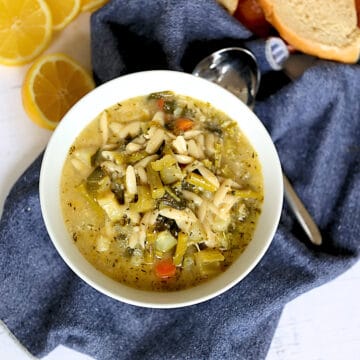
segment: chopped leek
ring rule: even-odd
[[[189,183],[197,187],[201,187],[203,189],[211,192],[215,192],[217,189],[217,187],[213,184],[212,184],[203,177],[202,176],[192,172],[192,173],[189,174],[185,180]]]
[[[182,199],[179,198],[175,193],[169,186],[165,186],[165,190],[175,201],[180,202]]]
[[[149,163],[146,168],[147,174],[148,184],[149,182],[151,192],[151,196],[153,199],[157,199],[162,197],[164,195],[165,191],[161,180],[158,172],[154,170],[153,169],[151,165],[153,163]]]
[[[147,97],[150,99],[159,99],[173,97],[174,95],[175,94],[171,91],[159,91],[161,92],[156,92],[152,93]]]
[[[94,169],[94,171],[87,177],[86,182],[86,187],[88,191],[90,194],[104,191],[109,188],[110,184],[110,178],[105,173],[100,166]]]
[[[222,261],[224,260],[224,256],[223,255],[220,251],[213,249],[204,249],[206,250],[202,250],[194,254],[196,259],[197,264],[201,263],[205,263],[218,261]]]
[[[137,189],[138,193],[138,199],[136,203],[129,204],[132,211],[136,211],[137,212],[142,213],[153,210],[155,207],[155,202],[150,193],[150,190],[148,186],[144,185],[140,185]]]
[[[154,260],[154,252],[152,246],[150,246],[146,248],[144,252],[144,262],[147,264],[153,264]]]
[[[173,259],[174,263],[176,266],[180,266],[182,263],[185,252],[186,252],[188,243],[187,244],[188,237],[184,232],[180,232],[178,236],[177,244],[175,254]]]
[[[165,207],[172,207],[179,210],[182,210],[186,208],[186,201],[175,194],[175,192],[168,186],[164,186],[165,190],[165,194],[164,195],[160,200],[158,204],[159,205],[159,209],[161,209]]]

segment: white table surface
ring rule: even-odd
[[[354,267],[333,281],[301,296],[294,300],[285,307],[266,360],[360,360],[360,308],[359,304],[360,290],[360,263],[357,263]],[[0,205],[1,212],[6,197],[14,182],[32,162],[45,147],[52,132],[42,129],[32,123],[24,112],[21,101],[21,87],[24,75],[29,66],[17,67],[0,66]],[[47,53],[61,51],[75,58],[86,68],[90,69],[89,14],[81,14],[73,23],[55,37]],[[32,358],[16,341],[4,326],[0,324],[0,359],[13,360],[31,359]],[[64,347],[60,346],[43,359],[50,360],[73,360],[90,359],[89,357]]]

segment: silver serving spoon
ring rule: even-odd
[[[259,86],[261,76],[256,59],[251,52],[242,48],[232,47],[219,50],[205,58],[197,64],[193,71],[193,75],[206,79],[223,87],[234,94],[252,109],[255,103],[255,99]],[[322,242],[322,237],[320,231],[293,188],[286,176],[283,173],[284,189],[284,196],[289,206],[308,237],[313,244],[320,245]]]

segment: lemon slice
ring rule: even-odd
[[[85,69],[74,60],[64,54],[56,53],[57,54],[44,55],[35,61],[27,73],[22,88],[22,98],[25,111],[33,122],[44,128],[53,130],[68,110],[82,97],[87,93],[94,88],[94,83],[92,78]]]
[[[107,3],[110,0],[81,0],[81,10],[82,12],[86,11],[90,11],[90,12],[94,11],[98,9]]]
[[[53,30],[61,30],[67,25],[79,14],[80,10],[81,0],[46,0],[51,12],[53,21]]]
[[[20,65],[29,62],[42,52],[50,42],[52,34],[52,17],[48,6],[44,0],[34,0],[30,1],[18,0],[0,0],[0,63],[7,65]]]

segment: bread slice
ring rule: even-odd
[[[354,63],[358,61],[360,52],[360,30],[357,26],[357,16],[355,4],[355,0],[258,0],[264,11],[266,19],[270,22],[279,33],[282,38],[295,48],[307,54],[317,56],[321,58],[348,63]]]
[[[217,0],[219,4],[225,8],[232,16],[237,8],[239,0]]]

